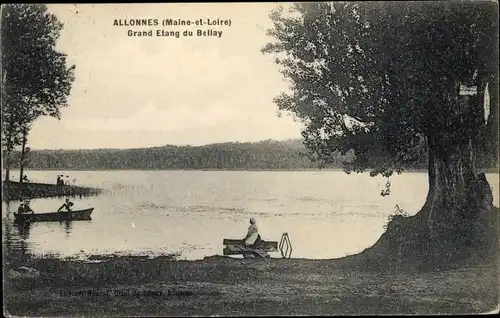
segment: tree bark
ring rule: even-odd
[[[488,183],[485,178],[484,174],[478,174],[475,168],[475,157],[474,148],[471,141],[461,146],[455,148],[453,152],[444,154],[440,153],[435,142],[431,141],[429,149],[429,191],[425,207],[425,219],[430,230],[436,227],[450,228],[474,217],[478,207],[487,206],[492,206],[492,194]]]
[[[25,153],[25,149],[27,138],[26,136],[27,134],[26,128],[23,128],[23,135],[21,151],[20,158],[20,172],[19,183],[23,183],[24,167]]]
[[[5,182],[9,182],[10,180],[10,152],[7,151],[5,155],[5,162],[4,160],[5,166],[5,172],[6,170],[5,178]]]
[[[9,125],[9,129],[10,130],[2,132],[6,134],[6,135],[5,156],[4,161],[6,173],[5,178],[5,182],[9,182],[10,180],[10,172],[11,156],[11,152],[13,149],[13,140],[12,133],[13,135],[12,128],[13,130],[12,118],[10,118]]]
[[[5,181],[6,183],[10,181],[10,145],[7,143],[11,142],[10,137],[10,136],[7,137],[7,142],[5,154],[5,162],[4,160],[6,173],[5,176]],[[2,74],[3,72],[2,81],[2,87],[1,91],[2,103],[5,103],[6,97],[6,91],[7,75],[7,71],[3,64],[4,62],[0,61],[1,64],[2,62]],[[9,124],[10,130],[12,130],[12,119],[11,117]],[[10,131],[3,131],[2,133],[6,134],[10,134],[12,132]],[[2,104],[2,111],[4,109]],[[1,46],[0,48],[0,54],[1,52]],[[1,14],[1,9],[0,12]]]

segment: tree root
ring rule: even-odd
[[[456,226],[435,230],[432,236],[422,217],[426,211],[420,211],[417,215],[410,217],[395,216],[388,225],[387,230],[373,246],[354,256],[360,269],[373,270],[392,270],[403,269],[428,270],[454,268],[468,265],[498,262],[500,210],[492,205],[490,209],[481,211],[474,220],[469,220]]]

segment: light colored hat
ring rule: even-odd
[[[252,217],[251,219],[250,217],[250,223],[255,224],[256,223],[256,219]]]

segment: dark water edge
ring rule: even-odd
[[[79,197],[97,195],[101,193],[103,189],[86,187],[59,185],[39,183],[22,183],[10,181],[6,182],[2,182],[2,201],[19,200],[26,198],[31,199],[35,198],[58,197],[70,196],[75,197]]]

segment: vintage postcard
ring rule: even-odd
[[[51,317],[96,316],[233,316],[470,314],[499,313],[498,245],[499,241],[498,72],[498,1],[378,2],[91,4],[5,4],[1,6],[1,54],[3,315],[9,316]]]

